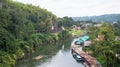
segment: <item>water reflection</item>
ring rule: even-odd
[[[53,47],[52,45],[48,46],[50,45],[44,47],[43,45],[41,48],[37,49],[35,53],[24,59],[20,61],[16,64],[16,67],[84,67],[81,63],[77,63],[75,59],[72,57],[70,49],[70,45],[68,45],[64,44],[60,49],[56,48],[53,44]],[[38,55],[43,55],[44,57],[44,58],[38,61],[37,61],[33,59],[35,56],[40,56]]]
[[[51,60],[43,63],[40,65],[35,66],[37,67],[84,67],[81,63],[77,63],[75,59],[72,57],[71,52],[70,50],[65,51],[62,49],[60,50],[59,50],[57,54],[51,58]]]

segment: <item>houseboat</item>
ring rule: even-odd
[[[88,54],[82,50],[82,46],[80,45],[83,45],[85,41],[86,41],[90,38],[87,36],[82,36],[84,37],[80,37],[76,39],[74,39],[71,45],[71,52],[73,56],[76,60],[76,61],[80,62],[86,67],[101,67],[100,63],[93,57]],[[77,43],[76,44],[76,42],[77,42]]]

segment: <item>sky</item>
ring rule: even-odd
[[[21,2],[27,4],[32,4],[36,6],[38,6],[42,8],[47,9],[49,11],[50,11],[58,17],[62,17],[66,16],[73,17],[90,16],[94,16],[106,14],[114,14],[112,13],[117,14],[119,13],[120,15],[120,0],[12,0],[15,1]]]

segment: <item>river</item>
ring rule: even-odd
[[[48,49],[48,53],[45,54],[45,51],[47,50],[43,50],[39,51],[41,50],[36,51],[33,55],[29,56],[28,57],[24,59],[19,61],[16,65],[16,67],[85,67],[80,63],[79,63],[73,58],[71,53],[70,48],[64,49],[65,48],[64,44],[58,51],[51,53],[53,54],[48,54],[50,53]],[[44,54],[44,58],[38,61],[34,60],[33,57],[36,57],[34,56],[39,55],[39,53],[42,54],[43,53]]]

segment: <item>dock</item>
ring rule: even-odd
[[[84,60],[84,63],[82,63],[86,66],[84,67],[101,67],[101,66],[96,59],[83,51],[80,50],[78,46],[74,45],[72,45],[71,48],[72,52],[74,52],[81,56]]]

